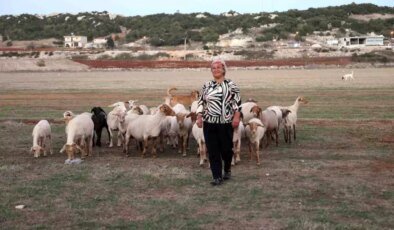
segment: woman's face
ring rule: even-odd
[[[219,79],[224,77],[224,68],[222,64],[223,63],[217,62],[216,62],[212,64],[211,69],[212,74],[215,79]]]

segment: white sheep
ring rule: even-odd
[[[132,109],[136,107],[140,108],[142,110],[143,114],[151,114],[151,112],[149,108],[145,105],[142,105],[138,104],[138,100],[129,100],[128,103],[129,105],[129,109]]]
[[[75,116],[73,112],[71,111],[65,111],[63,114],[63,119],[66,125],[67,125],[70,120]]]
[[[46,120],[40,120],[35,126],[32,133],[33,139],[33,146],[31,147],[31,151],[34,155],[35,158],[38,158],[42,152],[44,156],[47,156],[47,147],[46,142],[50,143],[49,144],[48,147],[51,155],[52,154],[53,154],[51,143],[51,128],[49,122]]]
[[[183,156],[186,156],[186,151],[189,141],[189,137],[191,133],[193,124],[190,116],[191,112],[187,110],[183,104],[178,103],[172,107],[173,111],[175,112],[176,116],[170,118],[170,128],[168,132],[171,144],[172,144],[174,148],[177,144],[179,149],[177,153],[182,153]]]
[[[118,102],[108,106],[110,107],[114,107],[114,109],[108,113],[107,118],[107,122],[109,130],[110,136],[110,142],[109,147],[113,147],[113,133],[118,130],[117,137],[117,146],[121,146],[122,142],[122,134],[119,130],[119,126],[120,122],[124,119],[127,110],[124,102]]]
[[[78,150],[82,153],[82,159],[87,155],[88,156],[92,155],[92,145],[94,129],[94,124],[91,118],[92,114],[87,112],[81,114],[74,116],[68,123],[66,127],[67,141],[66,143],[60,151],[61,153],[66,152],[68,156],[68,160],[73,160]]]
[[[342,80],[346,80],[344,81],[350,80],[354,80],[354,72],[352,71],[351,73],[343,75],[342,78]]]
[[[285,122],[283,122],[290,112],[291,111],[287,109],[280,106],[270,106],[265,110],[269,110],[274,111],[277,117],[278,121],[278,132],[279,132],[281,125]]]
[[[256,106],[258,105],[254,102],[246,102],[241,105],[241,111],[243,116],[243,120],[244,124],[247,124],[250,119],[256,117],[256,113],[255,115],[251,110],[254,106]]]
[[[182,153],[183,157],[187,155],[186,150],[188,146],[190,133],[191,133],[193,124],[191,119],[190,116],[190,112],[186,111],[184,111],[176,114],[176,119],[178,139],[178,149],[179,147],[178,153]]]
[[[194,124],[192,128],[192,134],[196,141],[198,145],[197,151],[200,158],[199,166],[203,166],[204,162],[208,161],[207,160],[207,150],[204,136],[203,129],[198,127],[197,124]]]
[[[257,165],[260,165],[259,148],[261,139],[263,138],[266,131],[266,129],[261,120],[257,118],[251,118],[245,127],[245,133],[248,140],[249,141],[248,146],[249,146],[250,160],[252,160],[254,154],[256,157]]]
[[[167,116],[174,116],[175,114],[173,110],[166,104],[162,104],[159,108],[159,110],[156,114],[152,115],[141,115],[132,120],[128,124],[126,134],[124,147],[123,151],[128,155],[128,145],[130,138],[134,138],[138,141],[143,141],[143,148],[142,157],[145,157],[146,152],[148,145],[148,140],[152,139],[153,142],[152,147],[152,155],[156,158],[156,145],[157,145],[156,141],[161,131],[161,123],[165,118]]]
[[[198,105],[198,101],[193,101],[191,105],[191,107],[190,111],[193,112],[197,112]]]
[[[170,137],[171,127],[171,123],[174,117],[170,116],[166,116],[166,118],[161,122],[160,126],[161,130],[160,133],[159,148],[160,146],[159,151],[162,152],[164,151],[164,147],[165,143],[168,145],[172,145],[173,148],[176,148],[177,143],[173,143],[172,140],[173,140],[171,136]]]
[[[234,129],[233,134],[233,150],[234,154],[231,165],[234,165],[239,162],[241,161],[240,155],[241,145],[241,140],[244,134],[245,130],[244,130],[245,128],[243,124],[243,122],[240,122],[238,127]]]
[[[304,97],[298,96],[293,105],[286,107],[282,107],[289,110],[290,112],[284,120],[284,136],[286,144],[287,142],[291,143],[292,136],[292,132],[294,136],[294,140],[296,140],[296,130],[297,114],[300,104],[307,104],[308,102]]]

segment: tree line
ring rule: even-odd
[[[50,38],[56,38],[62,40],[64,35],[74,34],[87,36],[89,41],[96,37],[102,37],[121,32],[120,26],[129,29],[124,42],[132,42],[145,37],[152,46],[176,46],[191,41],[195,41],[204,43],[217,41],[220,35],[242,28],[242,32],[247,35],[251,34],[252,28],[260,28],[264,25],[276,25],[259,31],[253,34],[257,41],[268,41],[274,39],[285,39],[297,32],[297,36],[301,38],[315,31],[327,31],[337,28],[343,32],[347,29],[351,29],[357,33],[364,34],[368,32],[373,32],[389,37],[394,25],[394,18],[385,20],[379,19],[367,21],[360,21],[350,18],[349,15],[380,13],[378,14],[394,14],[394,7],[382,7],[371,4],[357,4],[353,3],[348,5],[320,8],[312,8],[305,10],[290,10],[283,12],[244,14],[238,14],[234,11],[227,12],[235,16],[214,15],[206,12],[186,14],[177,13],[173,14],[157,14],[145,16],[132,16],[128,17],[120,16],[111,19],[109,12],[85,12],[77,14],[61,14],[50,16],[39,17],[35,15],[23,14],[17,16],[7,15],[0,16],[0,33],[4,40],[32,40]],[[204,17],[195,17],[202,13]],[[275,13],[278,17],[271,17]]]

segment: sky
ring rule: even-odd
[[[295,9],[304,10],[312,7],[314,8],[349,4],[353,2],[358,3],[371,3],[376,5],[394,7],[394,0],[213,0],[125,0],[35,0],[0,0],[0,15],[6,15],[10,14],[15,15],[26,13],[31,14],[73,13],[97,11],[107,11],[111,13],[127,16],[146,15],[162,13],[172,14],[177,12],[182,13],[189,13],[208,12],[214,14],[218,14],[232,10],[241,13],[252,13],[282,11],[286,11],[290,9]]]

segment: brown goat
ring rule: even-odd
[[[191,93],[187,95],[173,95],[171,91],[176,90],[178,89],[176,88],[170,88],[167,90],[167,94],[170,98],[170,104],[172,107],[178,103],[182,104],[186,106],[190,106],[194,100],[195,101],[198,100],[199,96],[199,92],[196,90],[191,91]]]

